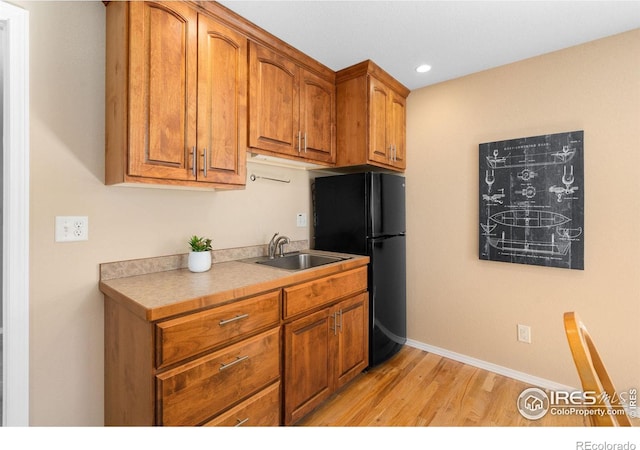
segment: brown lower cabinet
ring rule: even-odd
[[[239,399],[247,398],[278,379],[280,374],[280,360],[279,356],[280,330],[276,328],[183,365],[175,369],[164,372],[156,376],[157,394],[157,423],[170,426],[181,425],[198,425],[232,405]]]
[[[291,322],[284,326],[284,344],[285,350],[284,373],[285,384],[284,403],[284,424],[288,425],[296,422],[324,401],[334,392],[357,375],[368,366],[368,294],[362,293],[327,308]]]
[[[112,290],[105,291],[105,425],[180,426],[247,426],[288,425],[296,422],[368,366],[368,310],[367,265],[347,270],[337,270],[304,282],[291,282],[258,294],[227,301],[218,306],[191,310],[153,320],[154,312],[147,309],[141,316],[136,300]]]
[[[280,410],[281,396],[280,383],[276,382],[256,395],[245,401],[228,411],[205,423],[204,426],[225,426],[229,427],[246,426],[276,426],[280,424]]]
[[[246,424],[275,425],[280,424],[281,337],[281,290],[279,289],[210,308],[157,321],[148,321],[138,315],[127,304],[105,295],[105,425],[190,426],[209,424],[221,414],[231,409],[244,408]],[[271,400],[277,395],[277,402],[262,399],[265,395]]]

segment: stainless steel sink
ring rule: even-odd
[[[255,263],[288,270],[300,270],[307,269],[344,260],[348,258],[334,257],[304,253],[297,253],[293,254],[289,254],[282,257],[277,256],[273,259],[263,258],[254,261]]]

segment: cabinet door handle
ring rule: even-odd
[[[248,422],[249,421],[249,417],[248,417],[244,419],[237,419],[237,421],[236,425],[233,426],[238,427],[239,427]]]
[[[304,152],[306,155],[307,151],[307,134],[305,131],[304,138]]]
[[[337,317],[335,311],[332,316],[333,320],[333,326],[330,327],[330,329],[334,332],[334,336],[337,335]]]
[[[297,134],[298,142],[298,152],[300,155],[301,151],[301,131],[298,131],[298,136]]]
[[[339,327],[339,330],[341,334],[343,330],[343,322],[342,315],[342,311],[341,309],[335,314],[337,314],[336,317],[338,317],[339,315],[340,321],[336,323],[336,328]]]
[[[249,317],[249,314],[241,314],[229,319],[225,319],[221,320],[220,319],[219,326],[223,326],[229,323],[231,323],[239,320],[244,319]]]
[[[207,177],[207,151],[206,146],[203,150],[203,173],[204,177]]]
[[[248,359],[249,357],[250,356],[246,355],[241,357],[240,356],[236,358],[237,359],[229,363],[224,364],[224,363],[220,365],[219,371],[222,371],[227,369],[243,361]]]
[[[196,164],[197,158],[197,154],[196,146],[193,146],[191,154],[192,154],[192,173],[193,177],[196,177],[197,175],[197,162]]]

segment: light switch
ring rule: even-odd
[[[305,213],[297,213],[296,220],[297,227],[306,227],[307,225],[307,214]]]

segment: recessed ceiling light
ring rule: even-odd
[[[431,66],[426,64],[422,64],[415,69],[417,73],[425,73],[431,70]]]

